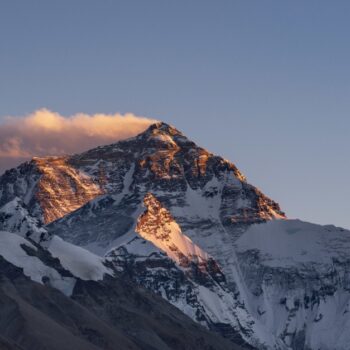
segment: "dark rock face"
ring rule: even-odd
[[[17,197],[15,198],[0,208],[0,230],[4,231],[15,232],[22,236],[38,242],[48,240],[50,235],[44,228],[40,220],[36,217],[30,215],[27,207],[23,201]]]
[[[21,199],[29,208],[30,206],[30,211],[38,215],[39,215],[41,211],[39,204],[36,200],[35,195],[36,186],[38,181],[40,177],[40,171],[36,168],[34,160],[31,161],[22,164],[18,167],[7,171],[0,177],[0,207],[15,199],[17,197]]]
[[[200,298],[200,293],[199,286],[204,286],[210,290],[216,291],[219,289],[224,294],[226,293],[224,277],[220,271],[217,271],[216,263],[210,260],[205,267],[206,272],[197,264],[193,262],[186,266],[184,270],[180,268],[163,253],[153,252],[148,256],[141,256],[130,253],[127,249],[128,247],[123,246],[110,252],[107,256],[108,261],[111,261],[115,269],[120,272],[117,274],[123,279],[131,280],[167,300],[199,323],[205,325],[207,328],[220,334],[234,343],[248,349],[252,348],[241,336],[239,332],[232,325],[214,321],[211,315],[209,315]],[[142,244],[148,244],[145,240]]]
[[[20,349],[24,350],[41,349],[59,350],[78,349],[90,350],[105,349],[200,349],[239,349],[234,345],[196,325],[191,320],[161,299],[124,280],[109,278],[100,282],[89,282],[79,281],[76,285],[71,299],[51,287],[40,285],[25,277],[20,269],[10,264],[0,257],[0,339],[1,349]]]
[[[23,350],[23,348],[21,348],[12,342],[8,340],[3,338],[4,337],[0,337],[0,348],[3,350]]]

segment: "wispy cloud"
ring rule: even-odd
[[[140,133],[157,120],[136,116],[132,114],[115,114],[111,115],[103,114],[97,114],[91,115],[79,113],[72,116],[66,117],[46,109],[40,109],[29,115],[21,117],[4,117],[0,123],[0,174],[6,169],[14,166],[25,160],[35,156],[55,155],[68,154],[80,152],[99,145],[111,143]]]

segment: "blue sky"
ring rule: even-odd
[[[350,228],[350,187],[349,183],[350,113],[350,1],[286,1],[184,0],[96,1],[88,0],[32,1],[4,0],[0,6],[0,116],[25,115],[43,106],[67,116],[78,112],[95,113],[129,112],[166,121],[174,125],[202,146],[231,160],[245,173],[249,180],[278,202],[290,217],[296,217],[323,224],[331,223]]]

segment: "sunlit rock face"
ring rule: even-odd
[[[92,179],[89,175],[71,166],[68,158],[59,158],[52,157],[48,158],[36,158],[35,163],[41,175],[37,185],[36,193],[36,197],[42,210],[45,223],[49,223],[77,209],[99,195],[103,193],[100,185],[97,181]]]
[[[101,195],[103,192],[99,183],[94,180],[88,175],[73,167],[68,163],[69,157],[48,157],[46,158],[35,158],[30,162],[28,162],[15,169],[9,170],[1,177],[0,186],[2,195],[0,201],[4,203],[9,200],[16,198],[21,198],[28,207],[32,214],[39,216],[42,221],[46,224],[58,219],[71,212],[79,208],[97,196]]]
[[[208,254],[207,254],[196,245],[187,237],[183,235],[179,226],[172,217],[169,211],[161,205],[154,195],[147,193],[144,199],[144,203],[147,209],[145,213],[140,216],[137,223],[136,232],[140,234],[140,236],[153,243],[157,247],[163,251],[181,266],[188,266],[192,260],[197,263],[206,262],[209,258]]]

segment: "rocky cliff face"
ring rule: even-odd
[[[26,163],[15,169],[8,171],[1,177],[0,188],[1,198],[0,203],[4,204],[16,198],[20,198],[28,207],[31,213],[40,219],[45,224],[49,223],[79,208],[94,198],[102,194],[103,192],[100,186],[89,176],[71,166],[68,162],[69,158],[65,157],[49,157],[45,158],[35,158],[31,161]]]
[[[248,183],[240,171],[230,162],[199,147],[174,128],[164,123],[156,123],[136,137],[110,145],[99,147],[81,154],[59,158],[36,159],[4,174],[0,179],[0,205],[14,201],[21,204],[31,218],[44,225],[49,237],[59,236],[74,246],[80,246],[103,258],[121,279],[127,278],[164,298],[197,322],[220,333],[235,343],[262,349],[347,349],[348,339],[346,327],[350,319],[348,315],[350,232],[332,227],[323,227],[286,219],[278,204]],[[3,219],[3,229],[15,226],[9,218]]]

